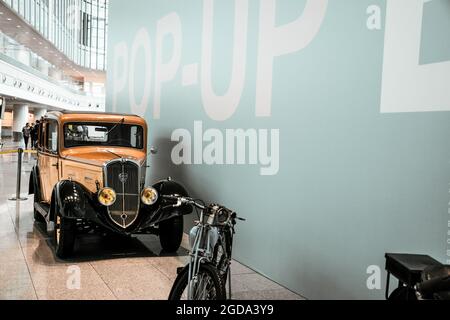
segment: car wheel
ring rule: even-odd
[[[159,236],[161,245],[164,251],[169,252],[176,252],[180,247],[182,241],[184,220],[182,215],[169,220],[161,222],[159,225]]]
[[[37,203],[39,203],[39,199],[38,196],[35,190],[34,197],[34,205],[33,209],[34,217],[35,222],[40,223],[46,223],[46,221],[44,217],[36,210],[35,205]]]
[[[75,221],[69,219],[62,216],[59,209],[57,205],[55,205],[55,219],[54,234],[55,252],[57,257],[63,259],[69,257],[72,253],[74,248],[75,238],[75,230],[76,226]]]

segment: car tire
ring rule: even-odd
[[[35,205],[35,204],[39,203],[39,199],[37,193],[37,191],[35,191],[34,196],[34,200],[33,213],[35,222],[40,223],[46,223],[46,221],[44,217],[36,210]]]
[[[69,219],[62,216],[58,207],[55,203],[55,214],[54,233],[55,253],[57,257],[63,259],[69,257],[73,252],[75,241],[75,236],[76,224],[74,220]]]
[[[164,251],[172,253],[177,251],[181,245],[183,235],[184,221],[183,216],[180,216],[164,221],[159,224],[159,233],[160,243]]]

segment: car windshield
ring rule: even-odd
[[[125,147],[130,148],[143,149],[144,139],[142,127],[138,125],[117,123],[69,123],[64,126],[64,144],[66,148],[88,146],[102,146]]]

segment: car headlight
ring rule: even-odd
[[[141,194],[141,201],[146,205],[150,206],[156,203],[159,197],[158,193],[156,189],[152,187],[147,187],[146,189],[145,187]]]
[[[116,193],[113,189],[109,188],[104,188],[100,190],[98,194],[98,201],[103,205],[107,207],[111,206],[115,203],[117,198]]]

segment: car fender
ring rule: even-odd
[[[62,216],[70,219],[84,219],[91,215],[95,211],[93,208],[93,198],[92,193],[83,186],[75,181],[65,180],[58,182],[53,191],[52,196],[50,216],[50,221],[54,221],[55,208],[55,204],[57,204]]]
[[[179,183],[171,180],[172,179],[169,179],[158,182],[152,186],[158,191],[159,195],[159,200],[152,206],[146,206],[144,205],[141,209],[150,214],[147,214],[147,217],[141,226],[142,230],[153,225],[156,225],[164,221],[178,216],[182,216],[190,214],[193,210],[191,205],[185,205],[176,208],[168,206],[168,202],[164,200],[162,196],[167,195],[176,195],[185,197],[189,197],[189,195],[185,188]]]
[[[39,193],[40,189],[39,184],[39,177],[40,179],[39,168],[36,166],[34,166],[31,172],[29,182],[29,195],[33,195],[33,194],[37,193],[38,197],[40,195]]]
[[[188,193],[184,187],[179,183],[169,179],[167,180],[162,180],[152,186],[157,190],[160,195],[177,195],[185,197],[189,197]]]
[[[160,196],[160,207],[164,207],[164,202],[161,197],[161,196],[168,195],[166,196],[176,195],[184,197],[189,197],[189,195],[185,188],[181,184],[170,179],[164,180],[157,183],[153,186],[158,192]],[[192,213],[192,206],[188,205],[188,206],[185,205],[177,208],[169,208],[162,210],[168,212],[172,215],[186,215]]]

